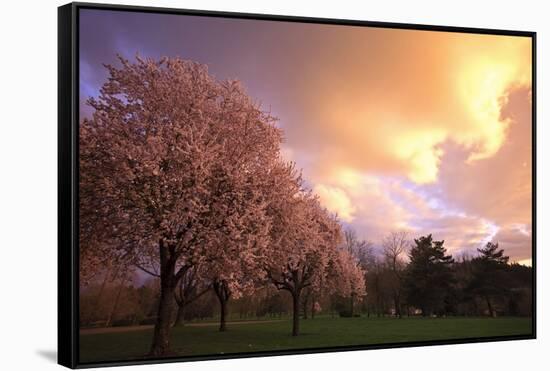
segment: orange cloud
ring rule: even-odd
[[[320,146],[324,149],[315,156],[322,172],[328,167],[350,167],[358,171],[402,175],[419,184],[432,183],[437,181],[444,144],[450,141],[462,146],[468,153],[467,161],[472,162],[493,156],[500,149],[506,138],[509,122],[501,117],[502,106],[506,103],[508,90],[514,86],[530,86],[531,47],[529,38],[436,32],[369,29],[360,28],[350,31],[334,31],[333,38],[340,37],[340,44],[331,46],[332,55],[324,55],[316,60],[318,65],[307,74],[303,88],[307,90],[308,98],[304,109],[308,114],[305,121],[285,126],[290,145],[307,152]]]
[[[317,183],[313,190],[319,196],[322,203],[328,210],[338,215],[340,219],[349,222],[353,221],[354,217],[355,209],[352,204],[350,199],[344,190],[340,188]]]
[[[447,248],[453,252],[468,251],[472,253],[484,243],[503,238],[503,247],[517,259],[529,259],[531,236],[510,227],[516,225],[530,226],[531,179],[530,104],[527,100],[531,84],[531,45],[530,38],[437,32],[367,29],[336,30],[324,35],[328,47],[317,56],[315,65],[308,65],[295,94],[305,97],[299,107],[301,121],[283,121],[288,148],[326,207],[359,231],[360,235],[376,242],[390,230],[405,229],[415,235],[433,233],[435,238],[445,239]]]

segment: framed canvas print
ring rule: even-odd
[[[72,368],[505,340],[535,339],[535,32],[528,32],[122,6],[74,3],[59,7],[59,335],[59,363]]]

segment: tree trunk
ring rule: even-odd
[[[496,315],[495,313],[492,305],[489,296],[484,297],[486,298],[487,306],[488,306],[489,316],[493,318],[494,317],[496,317]]]
[[[227,314],[228,312],[227,308],[227,304],[230,298],[231,293],[230,292],[226,282],[224,281],[217,281],[217,280],[213,283],[213,287],[220,304],[220,321],[219,332],[223,332],[227,330],[226,321]]]
[[[167,251],[170,247],[165,247],[161,240],[159,244],[160,266],[161,271],[160,278],[160,298],[154,330],[153,339],[149,354],[151,356],[156,357],[170,355],[172,354],[170,347],[170,340],[171,320],[173,309],[175,290],[177,285],[175,273],[176,259],[172,251]]]
[[[313,295],[311,302],[311,319],[314,319],[315,313],[315,298]]]
[[[161,289],[159,305],[156,322],[154,329],[153,341],[150,352],[150,356],[163,356],[171,354],[170,343],[171,318],[172,316],[174,299],[173,298],[175,287],[168,284],[161,284]]]
[[[353,317],[354,315],[354,297],[355,295],[353,294],[351,295],[350,296],[350,316]]]
[[[221,300],[220,301],[221,308],[220,311],[220,322],[219,331],[222,332],[226,331],[227,327],[226,326],[227,304],[227,301]]]
[[[292,293],[293,299],[293,321],[292,336],[298,336],[299,334],[299,323],[300,302],[300,291],[299,289],[295,289]]]
[[[175,321],[172,327],[183,326],[185,322],[185,304],[178,304],[178,308]]]
[[[370,311],[371,305],[369,301],[368,300],[368,295],[366,300],[367,314],[367,318],[370,318]]]
[[[400,298],[398,294],[395,294],[394,297],[395,315],[400,319],[402,318],[401,309]]]
[[[308,317],[308,299],[309,295],[305,295],[303,301],[303,318],[305,321]]]

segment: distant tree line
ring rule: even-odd
[[[428,316],[489,316],[494,317],[498,315],[523,316],[530,316],[532,312],[532,268],[515,263],[510,264],[509,259],[497,243],[488,242],[483,248],[478,249],[475,256],[464,255],[457,259],[448,254],[444,246],[444,241],[435,241],[431,235],[423,236],[413,240],[409,249],[399,249],[404,233],[393,233],[384,242],[382,256],[375,254],[371,246],[360,253],[361,264],[366,273],[367,296],[362,305],[362,310],[369,316],[393,316],[398,317],[415,315]]]
[[[392,232],[383,240],[378,250],[372,243],[358,239],[354,231],[349,229],[344,232],[345,238],[340,248],[354,255],[362,269],[367,291],[363,297],[343,296],[321,285],[316,290],[307,289],[302,293],[299,312],[303,319],[314,318],[318,315],[326,315],[334,317],[371,316],[400,318],[406,316],[530,316],[532,312],[532,268],[515,263],[510,264],[509,259],[497,243],[488,243],[477,251],[477,256],[462,255],[458,260],[447,254],[443,241],[434,241],[431,234],[409,241],[405,232]],[[135,273],[115,274],[106,270],[87,287],[81,296],[81,323],[82,327],[150,325],[155,323],[160,292],[158,279],[148,279],[140,284],[134,283],[144,279]],[[192,284],[183,280],[174,299],[177,308],[171,315],[172,326],[181,326],[190,321],[215,319],[221,317],[216,291],[205,280]],[[291,318],[293,306],[292,298],[265,284],[251,293],[231,302],[229,311],[233,320]],[[193,287],[193,292],[184,292],[187,287]]]

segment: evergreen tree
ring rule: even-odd
[[[446,249],[443,247],[444,241],[434,241],[431,234],[414,240],[414,245],[409,254],[410,262],[406,272],[405,290],[407,295],[408,303],[421,309],[423,317],[436,313],[445,313],[446,301],[452,291],[453,277],[451,266],[454,262],[452,256],[446,254]]]
[[[509,294],[509,285],[507,272],[509,257],[504,255],[504,250],[499,248],[498,243],[494,243],[488,242],[484,248],[478,249],[480,256],[473,260],[474,266],[474,274],[472,279],[468,288],[470,292],[484,300],[487,305],[488,312],[491,317],[495,317],[496,313],[494,304],[496,300],[502,299]]]

